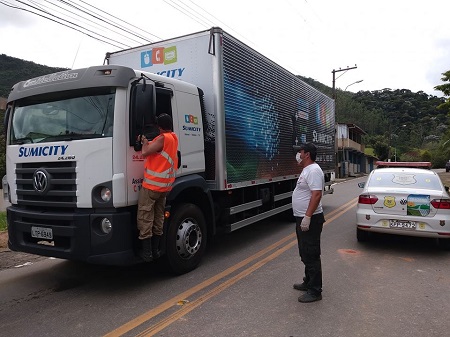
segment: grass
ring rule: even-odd
[[[6,212],[4,211],[5,212],[0,212],[0,231],[5,231],[7,229]]]

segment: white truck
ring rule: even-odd
[[[6,165],[7,173],[3,184],[11,205],[7,210],[9,245],[10,250],[98,264],[122,265],[139,262],[136,217],[137,200],[143,174],[143,157],[135,145],[137,137],[162,113],[169,113],[174,119],[174,131],[178,136],[181,161],[176,180],[167,200],[162,253],[169,269],[175,273],[188,272],[196,267],[204,254],[207,240],[219,232],[230,232],[283,212],[291,213],[291,196],[300,172],[295,159],[297,145],[303,142],[314,142],[320,151],[317,160],[324,170],[329,193],[335,165],[334,131],[335,127],[334,101],[270,60],[215,26],[208,30],[136,48],[107,54],[105,65],[55,73],[15,84],[9,96],[5,120],[7,134]]]

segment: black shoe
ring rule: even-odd
[[[306,293],[304,294],[298,298],[298,301],[304,303],[308,303],[317,301],[322,300],[322,298],[321,294],[317,295],[314,295],[310,293]]]
[[[149,238],[147,239],[141,240],[141,244],[142,246],[140,252],[139,250],[139,255],[143,261],[144,260],[145,262],[149,262],[153,261],[152,250],[151,239]]]
[[[303,283],[297,283],[293,285],[293,288],[300,291],[307,291],[308,289],[306,284],[304,283],[306,282],[301,282]]]
[[[151,238],[152,242],[152,252],[153,260],[154,260],[159,258],[161,254],[159,248],[160,240],[161,236],[157,235],[153,235]]]

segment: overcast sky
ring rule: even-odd
[[[442,96],[441,91],[434,91],[433,87],[442,83],[442,73],[450,70],[450,31],[449,26],[450,0],[417,1],[413,0],[382,0],[372,1],[350,0],[284,0],[272,1],[232,0],[222,1],[200,0],[134,0],[122,1],[100,0],[75,0],[71,2],[98,14],[89,4],[102,10],[105,18],[110,15],[132,24],[129,28],[155,41],[187,34],[218,26],[295,74],[309,77],[332,87],[332,71],[357,66],[357,69],[336,73],[336,87],[355,92],[360,90],[409,89],[414,92],[423,91],[432,95]],[[86,66],[103,64],[105,53],[144,44],[142,40],[134,41],[119,35],[112,36],[105,27],[101,33],[99,27],[78,21],[75,8],[69,20],[108,37],[112,44],[105,43],[51,21],[25,11],[11,8],[1,3],[25,7],[15,0],[0,0],[0,53],[52,67],[80,68]],[[64,6],[60,0],[34,0],[45,8],[64,13],[52,4]]]

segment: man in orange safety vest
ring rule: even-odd
[[[164,213],[166,201],[166,197],[170,190],[175,179],[175,173],[178,166],[178,158],[177,154],[178,144],[178,139],[176,135],[173,131],[173,122],[171,117],[167,114],[162,114],[157,117],[157,124],[160,130],[160,135],[152,140],[148,140],[144,135],[141,136],[142,148],[142,154],[145,158],[144,175],[142,187],[139,193],[138,203],[137,222],[139,233],[139,238],[142,244],[142,247],[139,254],[144,261],[149,262],[160,257],[159,246],[160,239],[163,233]]]

